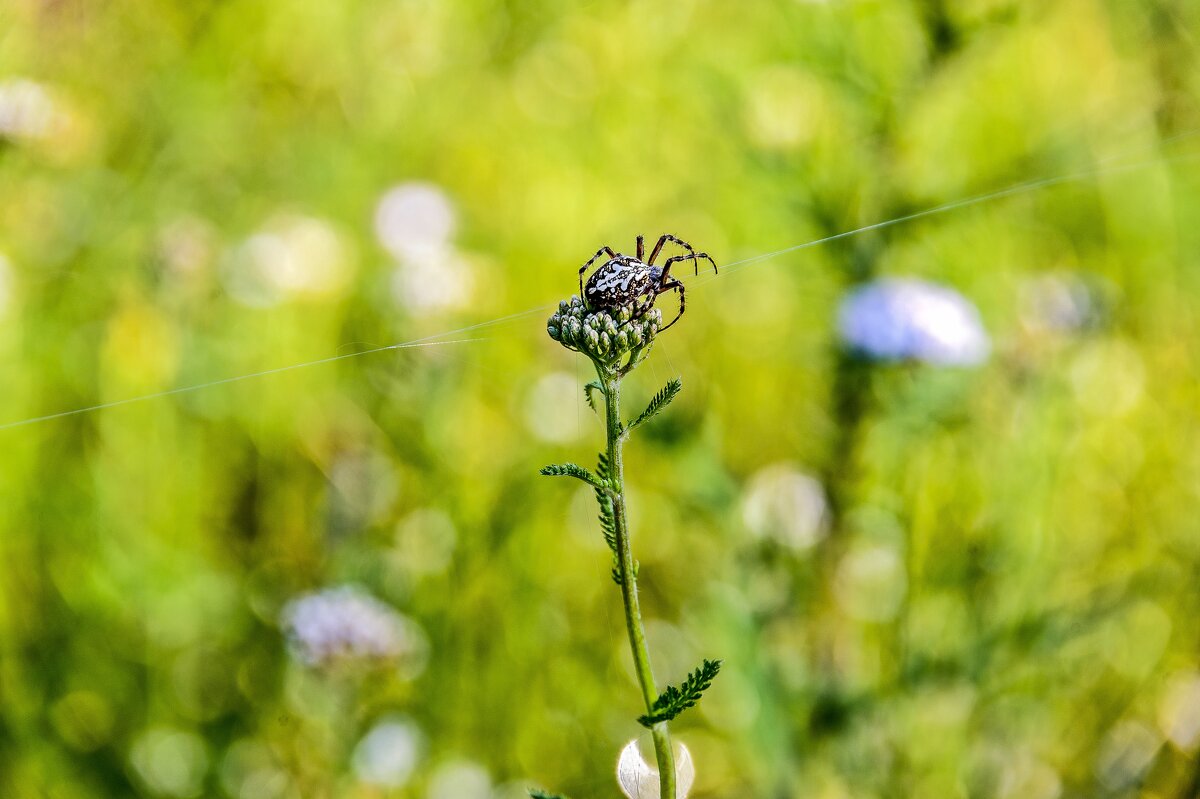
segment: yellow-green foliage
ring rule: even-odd
[[[1200,566],[1200,166],[1183,156],[1200,148],[1200,4],[1173,0],[520,2],[491,0],[0,1],[0,242],[0,423],[422,338],[535,309],[453,338],[484,340],[371,354],[0,432],[0,796],[10,799],[158,796],[482,799],[545,784],[574,797],[613,796],[616,754],[641,728],[619,601],[588,485],[539,479],[536,467],[577,457],[604,436],[580,389],[591,369],[545,335],[552,304],[578,290],[578,268],[602,243],[631,254],[636,234],[675,233],[725,264],[1032,179],[1130,163],[1137,165],[872,231],[687,281],[687,312],[624,389],[631,410],[678,374],[690,388],[626,448],[642,598],[659,684],[679,684],[706,653],[724,658],[720,679],[673,728],[697,763],[693,797],[1185,797],[1200,786],[1197,570]],[[847,286],[877,275],[910,275],[952,286],[978,306],[993,345],[987,364],[971,370],[863,363],[839,351],[837,305]],[[320,671],[289,654],[280,614],[294,596],[347,583],[372,593],[418,630],[403,667]],[[370,730],[413,749],[384,788],[370,785]],[[1082,292],[1090,304],[1087,325],[1063,324],[1056,311]]]

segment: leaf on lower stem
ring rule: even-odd
[[[574,463],[547,465],[540,470],[540,474],[547,476],[568,476],[577,478],[593,486],[599,491],[605,490],[604,486],[600,479],[589,470]]]
[[[685,710],[697,704],[703,693],[710,685],[719,672],[722,661],[705,659],[701,666],[694,670],[679,687],[668,686],[655,701],[649,714],[639,717],[638,722],[643,726],[649,728],[660,722],[672,720]]]
[[[625,432],[629,432],[648,421],[662,411],[678,394],[682,388],[681,380],[677,378],[669,381],[652,399],[643,413],[628,425]]]
[[[603,392],[603,387],[599,381],[593,381],[586,384],[584,388],[586,401],[593,411],[599,413],[595,399],[594,392],[598,391]]]
[[[617,552],[616,525],[615,510],[612,499],[607,490],[596,488],[596,496],[600,511],[599,520],[601,528],[606,543],[616,558]],[[606,455],[601,453],[598,459],[597,474],[598,478],[604,485],[612,486],[611,473]]]
[[[598,455],[597,475],[606,483],[610,483],[612,476],[607,454],[601,451]]]
[[[598,488],[595,492],[600,509],[599,520],[603,536],[607,545],[615,556],[617,551],[615,513],[611,498],[603,491]]]
[[[623,585],[623,579],[620,572],[618,556],[614,553],[612,572],[613,581],[619,586]],[[633,579],[636,583],[639,575],[640,563],[634,560],[632,572]]]

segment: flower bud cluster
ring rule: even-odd
[[[604,364],[613,364],[625,355],[649,347],[662,323],[661,310],[652,309],[639,318],[633,319],[633,306],[629,305],[613,310],[590,311],[577,295],[561,302],[558,309],[548,320],[547,329],[550,337],[569,349],[579,351]]]

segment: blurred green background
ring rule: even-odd
[[[629,253],[635,234],[677,233],[725,264],[1034,178],[1138,164],[793,252],[690,285],[687,314],[627,385],[630,409],[678,373],[685,393],[627,449],[636,555],[658,679],[676,682],[704,656],[726,659],[709,697],[674,726],[697,761],[696,797],[1154,797],[1200,796],[1200,515],[1200,299],[1200,170],[1187,156],[1200,148],[1200,6],[1181,0],[829,0],[825,2],[413,0],[378,2],[0,0],[0,423],[427,337],[545,306],[576,291],[576,269],[604,242]],[[535,784],[579,798],[616,796],[617,751],[642,730],[619,602],[587,490],[536,476],[543,463],[591,459],[604,434],[579,390],[591,369],[545,336],[545,310],[457,335],[481,341],[380,352],[0,432],[0,797],[513,798]],[[951,285],[977,305],[993,343],[990,360],[975,370],[865,363],[843,354],[836,311],[847,287],[879,275],[912,275]],[[420,630],[420,656],[397,668],[311,668],[290,652],[280,614],[296,595],[349,583],[382,599]]]

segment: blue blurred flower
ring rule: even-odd
[[[915,278],[884,278],[858,288],[843,300],[839,313],[839,327],[842,339],[853,349],[878,360],[915,360],[943,366],[967,366],[979,364],[989,355],[990,343],[975,306],[953,289]]]
[[[283,620],[294,650],[299,658],[310,665],[326,665],[342,660],[396,660],[419,653],[424,647],[424,635],[416,624],[373,596],[353,586],[342,586],[304,595],[288,603],[283,612]]]

